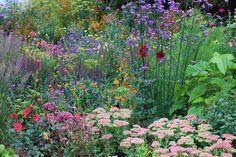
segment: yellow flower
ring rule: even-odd
[[[117,86],[119,85],[119,80],[114,80],[113,83],[116,87]]]
[[[69,85],[70,84],[66,83],[65,82],[64,87],[68,87]]]
[[[125,102],[125,98],[122,96],[120,96],[120,100],[121,102]]]
[[[89,85],[93,86],[97,86],[97,82],[93,82]]]

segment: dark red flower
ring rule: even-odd
[[[10,113],[10,117],[13,119],[17,118],[16,117],[16,113],[15,112],[11,112],[13,113]]]
[[[156,59],[159,60],[163,60],[165,56],[165,54],[162,48],[161,51],[156,53]]]
[[[15,131],[18,132],[22,130],[23,128],[23,126],[21,122],[14,122],[13,126]]]
[[[175,26],[172,28],[173,32],[177,32],[177,27]]]
[[[81,118],[84,117],[84,113],[82,111],[79,115]]]
[[[37,60],[36,63],[36,71],[39,71],[41,65],[41,61],[39,60]]]
[[[224,8],[220,8],[219,11],[220,13],[224,13],[225,11],[225,9]]]
[[[147,55],[147,53],[148,49],[146,44],[142,44],[139,49],[139,54],[141,58],[145,58]]]
[[[24,117],[25,117],[29,114],[31,110],[30,107],[26,107],[25,110],[24,108],[22,112],[23,116]]]
[[[35,121],[35,122],[39,120],[39,115],[38,114],[34,114],[32,117],[33,121]]]

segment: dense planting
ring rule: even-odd
[[[236,153],[236,100],[235,62],[236,52],[236,11],[231,1],[189,0],[184,1],[164,0],[113,1],[77,0],[29,0],[23,3],[18,3],[10,1],[0,6],[0,153],[2,157],[15,156],[77,156],[107,157],[111,156],[146,157],[180,157],[185,156],[198,157],[233,157]]]

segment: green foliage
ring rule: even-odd
[[[232,94],[228,97],[223,97],[217,101],[206,110],[206,117],[209,121],[209,123],[213,126],[214,130],[214,132],[219,133],[217,134],[228,133],[235,134],[236,136],[236,121],[235,123],[236,115],[236,107],[235,96],[232,96]]]
[[[15,154],[13,150],[8,148],[5,148],[5,146],[1,144],[0,147],[0,156],[3,157],[19,157],[19,156]]]
[[[209,62],[201,61],[197,64],[188,66],[186,73],[188,78],[183,85],[176,86],[175,92],[175,96],[174,98],[175,102],[170,110],[170,114],[172,114],[176,111],[183,108],[188,109],[188,114],[198,114],[201,118],[204,114],[204,108],[210,107],[214,102],[218,101],[221,96],[227,96],[232,90],[235,87],[236,83],[231,75],[230,70],[235,69],[235,65],[236,65],[233,61],[234,59],[233,55],[229,54],[224,54],[220,55],[219,53],[214,53],[213,57],[211,58]],[[187,108],[185,108],[185,103],[188,103]]]

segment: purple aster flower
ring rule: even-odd
[[[209,34],[210,33],[209,32],[207,30],[203,31],[203,35],[202,33],[203,37],[207,37]]]

